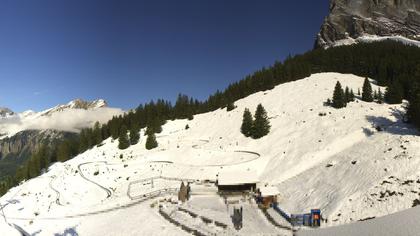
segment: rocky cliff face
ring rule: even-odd
[[[330,0],[330,14],[325,20],[317,37],[315,47],[328,48],[328,47],[357,42],[357,39],[366,36],[383,36],[387,37],[392,36],[404,37],[415,42],[420,42],[420,0]]]
[[[0,140],[0,160],[7,158],[25,158],[39,147],[44,144],[49,146],[66,138],[76,137],[76,134],[74,133],[52,130],[27,130],[20,132],[11,137]]]
[[[50,130],[25,130],[11,137],[0,140],[0,180],[4,177],[8,175],[13,176],[17,168],[24,163],[30,158],[31,154],[35,152],[41,145],[46,145],[50,147],[54,145],[62,140],[69,138],[75,138],[77,134],[73,133]]]
[[[0,118],[4,118],[6,117],[13,116],[15,113],[11,110],[8,108],[0,107]]]

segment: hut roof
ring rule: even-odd
[[[261,195],[262,197],[275,196],[280,194],[280,193],[277,187],[271,186],[267,186],[269,187],[261,187],[260,189]]]
[[[259,182],[259,179],[256,173],[252,171],[231,171],[227,172],[223,172],[219,173],[218,178],[218,185],[224,186],[225,185],[234,185],[251,184],[255,184]]]

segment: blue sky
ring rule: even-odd
[[[102,98],[108,101],[111,106],[127,109],[152,99],[162,98],[174,100],[179,92],[201,99],[254,71],[292,54],[305,52],[313,47],[315,37],[328,11],[328,0],[316,1],[311,0],[291,1],[269,0],[153,0],[147,1],[121,0],[0,0],[0,105],[19,111],[30,109],[39,110],[67,102],[75,98],[91,99]]]

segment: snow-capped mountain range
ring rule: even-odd
[[[63,105],[58,105],[52,108],[37,112],[30,110],[20,113],[16,113],[7,108],[0,108],[0,138],[9,137],[21,131],[30,129],[41,130],[52,129],[65,131],[76,132],[82,128],[90,127],[97,121],[103,123],[109,120],[112,116],[122,114],[124,111],[118,108],[109,108],[106,101],[102,99],[91,101],[86,101],[79,99],[77,99]]]
[[[72,231],[74,235],[186,235],[189,234],[160,214],[165,214],[183,225],[208,235],[294,235],[292,231],[285,228],[279,228],[269,222],[263,213],[250,201],[237,200],[244,208],[244,227],[238,231],[234,230],[230,216],[234,203],[227,202],[220,198],[212,181],[216,181],[221,172],[249,172],[256,173],[260,182],[257,186],[272,186],[280,191],[279,204],[286,213],[305,213],[314,208],[321,208],[323,216],[328,220],[322,227],[338,226],[374,218],[369,224],[379,223],[363,233],[367,235],[375,235],[372,230],[380,230],[380,235],[400,235],[394,232],[406,233],[401,235],[415,235],[416,226],[396,231],[402,224],[393,225],[394,231],[382,232],[381,222],[388,222],[380,217],[411,208],[420,198],[420,143],[416,129],[403,122],[404,104],[393,105],[362,102],[359,96],[344,109],[335,109],[324,104],[332,95],[337,80],[355,91],[362,87],[364,78],[348,74],[322,73],[297,81],[282,84],[269,91],[256,93],[235,102],[236,108],[228,113],[226,108],[203,114],[195,115],[193,120],[180,120],[168,121],[163,127],[163,132],[157,135],[158,149],[145,150],[146,138],[142,129],[140,142],[124,150],[118,149],[118,141],[107,139],[102,144],[64,163],[55,163],[45,174],[25,182],[11,190],[0,199],[6,221],[0,221],[0,231],[12,235],[19,234],[14,228],[19,228],[30,234],[49,235],[61,235]],[[243,112],[246,107],[253,111],[260,102],[267,110],[271,126],[270,134],[258,140],[244,137],[240,130]],[[177,196],[170,191],[179,187],[180,180],[194,180],[191,185],[192,197],[187,203],[181,205],[175,204]],[[204,222],[201,218],[219,221],[224,227]],[[331,227],[324,235],[340,235]],[[386,90],[373,84],[373,90]]]
[[[393,40],[412,45],[420,46],[420,1],[416,0],[336,0],[330,0],[330,13],[326,18],[316,39],[315,47],[327,48],[336,46],[347,45],[360,42],[368,42],[388,40]]]
[[[58,105],[40,112],[36,112],[32,110],[28,110],[21,113],[16,113],[10,109],[5,107],[0,107],[0,118],[10,118],[15,116],[22,117],[22,118],[37,115],[39,116],[52,115],[53,113],[60,112],[70,109],[78,109],[91,110],[106,107],[108,106],[106,101],[102,99],[100,99],[92,101],[87,101],[80,99],[76,99],[71,101],[66,104]]]
[[[61,112],[70,109],[77,109],[92,110],[100,108],[103,108],[108,106],[106,101],[102,99],[100,99],[92,101],[86,101],[79,99],[75,99],[77,100],[70,101],[68,104],[64,105],[58,105],[45,111],[41,112],[41,115],[51,115],[57,112]]]

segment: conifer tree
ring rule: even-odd
[[[103,140],[101,126],[99,122],[97,122],[94,124],[93,135],[94,141],[94,145],[96,145],[100,144]]]
[[[114,138],[114,140],[118,139],[119,135],[119,126],[118,121],[116,117],[114,117],[109,123],[109,128],[110,134],[113,140]]]
[[[362,100],[366,102],[373,102],[372,89],[369,79],[366,77],[364,81],[364,82],[362,90]]]
[[[155,134],[151,133],[153,134],[149,134],[146,141],[145,148],[148,150],[154,149],[154,148],[158,147],[158,145]]]
[[[70,159],[71,151],[70,152],[70,147],[69,143],[64,141],[65,142],[60,143],[57,149],[57,161],[64,162]]]
[[[339,81],[337,81],[334,91],[332,101],[332,106],[335,108],[342,108],[346,106],[346,103],[343,90],[341,85]]]
[[[31,157],[28,163],[29,167],[28,166],[29,177],[32,178],[38,176],[40,174],[41,166],[40,159],[39,157],[35,152]]]
[[[229,102],[227,105],[227,111],[231,111],[235,109],[235,106],[233,102]]]
[[[398,104],[402,103],[403,95],[403,90],[401,86],[398,82],[393,82],[386,88],[385,97],[385,101],[390,104]]]
[[[241,131],[246,137],[250,137],[252,135],[253,119],[252,115],[248,108],[245,108],[243,115],[243,118],[241,127]]]
[[[355,96],[352,88],[350,91],[350,102],[356,101],[355,100]]]
[[[130,134],[129,136],[130,140],[130,144],[133,145],[137,144],[140,138],[139,130],[140,132],[140,130],[138,126],[137,125],[133,125],[131,129],[130,130]]]
[[[86,133],[87,145],[88,149],[92,148],[95,144],[96,145],[94,136],[93,131],[93,129],[89,128],[87,129],[85,129],[86,131],[85,135]]]
[[[326,105],[330,106],[331,105],[332,105],[331,99],[329,97],[326,102]]]
[[[345,103],[349,103],[351,99],[350,93],[350,89],[346,86],[344,94],[345,102]]]
[[[187,119],[189,120],[193,120],[194,118],[192,111],[191,113],[190,111],[187,115]]]
[[[145,130],[144,134],[146,135],[153,134],[154,133],[153,128],[149,125],[148,125]]]
[[[85,151],[89,148],[88,146],[88,142],[87,138],[88,140],[86,133],[86,129],[82,129],[80,133],[79,144],[79,152],[81,153]]]
[[[48,152],[48,147],[44,144],[43,144],[38,147],[38,148],[32,155],[31,160],[33,160],[33,164],[35,165],[36,171],[39,174],[41,170],[47,168],[50,162]]]
[[[380,88],[378,88],[377,99],[379,104],[382,104],[384,100],[384,97],[382,92]]]
[[[160,117],[155,117],[151,122],[150,126],[149,128],[151,129],[150,132],[155,133],[161,133],[162,131],[162,121],[158,118]]]
[[[125,149],[129,147],[130,145],[129,140],[127,136],[127,129],[125,125],[123,125],[120,130],[120,134],[118,139],[119,143],[118,148],[121,149]]]
[[[101,128],[102,138],[102,140],[105,140],[110,137],[109,129],[108,124],[103,124]]]
[[[146,135],[158,133],[162,132],[162,127],[160,122],[156,119],[154,119],[154,120],[150,122],[145,131],[145,133]]]
[[[268,134],[271,128],[270,123],[268,119],[267,113],[263,106],[260,103],[257,107],[254,117],[254,120],[252,128],[252,136],[254,139],[258,139]]]
[[[28,178],[27,173],[27,169],[26,171],[27,165],[22,165],[24,166],[21,166],[16,170],[15,177],[16,184],[20,183],[22,181]]]
[[[409,103],[407,109],[407,115],[408,121],[415,125],[420,131],[420,85],[416,83],[414,83],[410,92],[409,99]]]

